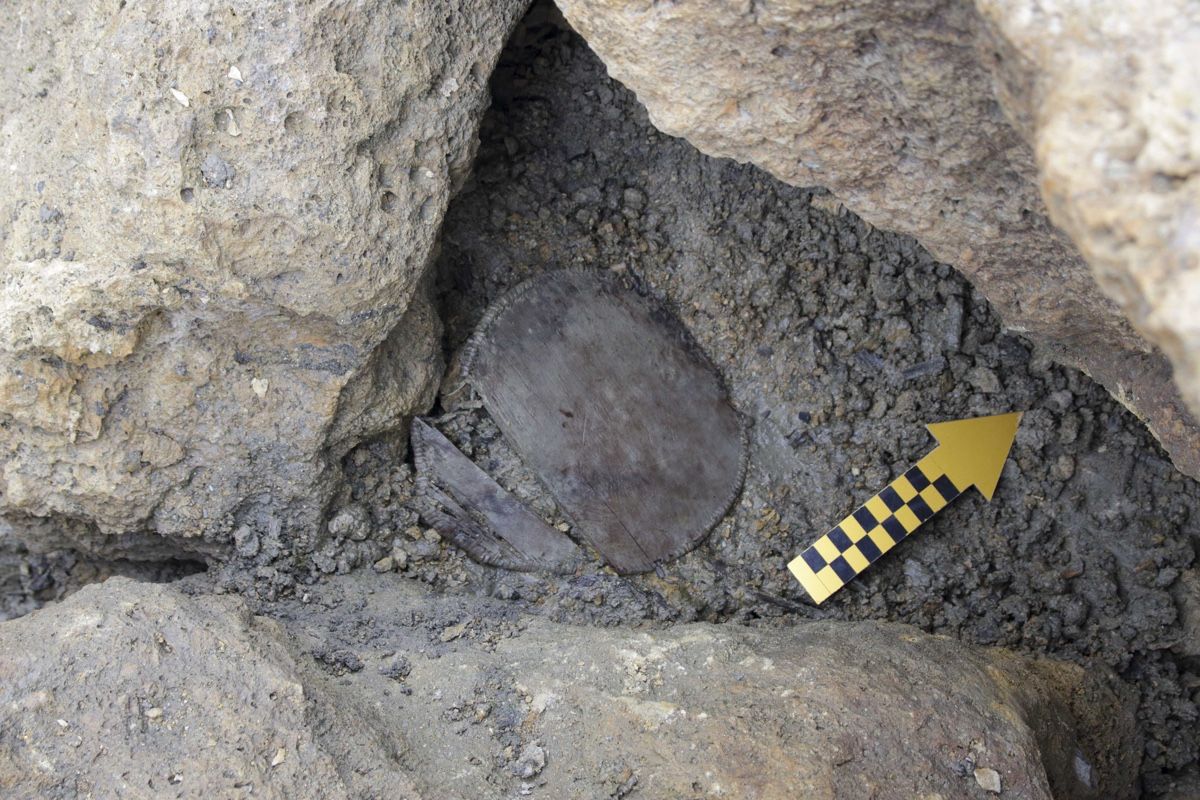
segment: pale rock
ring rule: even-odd
[[[887,787],[904,787],[904,796],[959,797],[977,779],[951,766],[969,752],[987,753],[977,777],[985,791],[1002,774],[1004,794],[1034,800],[1124,800],[1133,797],[1141,748],[1132,719],[1136,701],[1109,673],[970,646],[891,623],[802,622],[780,629],[692,623],[639,630],[562,625],[485,598],[435,594],[399,577],[362,572],[310,588],[317,596],[276,605],[280,622],[253,615],[237,597],[206,595],[198,579],[185,587],[111,579],[0,627],[0,705],[15,736],[0,737],[0,785],[17,797],[50,796],[65,775],[87,774],[93,796],[158,797],[164,775],[184,775],[190,797],[230,797],[253,780],[270,797],[490,797],[496,794],[497,725],[502,717],[519,737],[503,749],[515,781],[535,779],[539,797],[596,797],[634,777],[646,797],[692,797],[699,763],[707,786],[720,785],[726,796],[780,800],[813,797],[888,795]],[[331,680],[312,657],[312,651],[339,651],[365,636],[393,653],[382,669],[349,671]],[[130,727],[125,705],[110,698],[143,696],[147,686],[172,699],[170,723]],[[430,619],[477,619],[484,629],[508,634],[465,638],[429,653]],[[1090,768],[1087,783],[1078,778],[1081,757]],[[71,736],[55,720],[72,717]],[[550,760],[547,743],[566,756]]]
[[[0,25],[0,220],[0,535],[19,537],[39,549],[68,546],[107,556],[229,556],[234,522],[268,515],[283,522],[283,545],[302,554],[320,546],[319,536],[292,541],[296,530],[317,529],[341,478],[340,459],[363,438],[405,429],[408,417],[429,407],[441,376],[440,327],[424,281],[446,204],[470,171],[493,64],[526,4],[517,0],[394,4],[392,0],[200,3],[166,0],[121,4],[17,0],[4,13],[22,24]]]
[[[328,530],[333,536],[358,541],[365,540],[370,534],[370,522],[368,512],[361,505],[352,504],[339,509],[328,523]]]
[[[405,746],[400,738],[384,735],[377,713],[350,695],[340,696],[308,658],[301,660],[289,650],[287,637],[275,623],[251,615],[242,601],[230,596],[189,597],[174,587],[115,578],[84,588],[67,601],[0,626],[0,699],[7,721],[23,734],[0,739],[0,785],[6,798],[40,798],[61,795],[64,776],[86,776],[87,795],[95,797],[162,798],[168,774],[187,778],[187,797],[239,797],[254,783],[264,797],[420,797],[393,755]],[[156,705],[143,713],[152,724],[130,725],[121,697],[136,698],[151,684],[168,696],[187,700],[172,704],[169,717]],[[53,697],[46,712],[12,706],[23,687],[43,689]],[[64,736],[54,718],[73,708],[71,736]],[[264,785],[263,766],[270,763],[270,782]],[[168,651],[159,644],[160,636],[172,645]]]
[[[996,794],[1000,794],[1002,790],[1001,779],[999,774],[996,770],[984,767],[974,769],[974,776],[977,783],[983,790]]]

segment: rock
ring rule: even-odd
[[[331,518],[328,524],[329,533],[336,537],[349,539],[355,541],[363,541],[369,536],[370,528],[368,513],[362,506],[354,504],[343,507]]]
[[[527,779],[535,776],[540,773],[546,764],[546,755],[544,749],[535,743],[531,743],[524,748],[519,757],[512,767],[513,774],[522,779]]]
[[[1179,639],[1173,648],[1183,656],[1193,658],[1200,657],[1200,567],[1193,567],[1184,571],[1178,581],[1174,582],[1173,591],[1174,598],[1179,611],[1181,630]]]
[[[363,660],[350,649],[321,646],[312,652],[313,658],[329,673],[335,676],[339,676],[360,671],[364,668]]]
[[[409,557],[414,561],[424,561],[435,560],[441,553],[441,549],[440,545],[432,541],[426,539],[422,539],[412,543],[405,549],[406,557],[403,559],[406,564]]]
[[[224,160],[214,153],[210,153],[205,158],[200,168],[206,183],[212,188],[229,188],[236,173]]]
[[[9,798],[72,797],[241,797],[253,786],[253,795],[272,798],[315,796],[335,798],[379,796],[416,798],[417,792],[397,761],[405,746],[394,734],[382,734],[376,712],[349,696],[340,696],[313,670],[294,657],[278,624],[250,615],[241,601],[231,597],[188,597],[175,588],[115,578],[83,589],[67,601],[0,626],[0,702],[5,710],[5,736],[0,739],[0,793]]]
[[[976,768],[973,773],[976,781],[979,786],[986,791],[996,794],[1000,794],[1002,790],[1001,778],[999,774],[996,770],[984,767],[985,768]]]
[[[243,525],[237,528],[234,532],[234,544],[237,554],[243,558],[250,558],[257,554],[260,548],[260,541],[257,533],[251,526]]]
[[[381,665],[378,669],[379,674],[398,682],[403,682],[410,673],[412,668],[411,664],[407,658],[401,655],[395,655],[388,663]]]
[[[803,622],[790,627],[748,628],[736,625],[687,624],[644,630],[566,625],[520,613],[513,604],[473,597],[428,594],[400,576],[363,573],[313,587],[315,602],[285,601],[275,608],[297,647],[363,647],[407,653],[406,688],[413,700],[385,720],[409,746],[414,782],[434,797],[514,796],[523,781],[536,774],[540,795],[567,798],[606,797],[633,778],[645,797],[691,797],[710,794],[756,798],[975,796],[974,768],[994,769],[1003,779],[1004,796],[1067,799],[1132,797],[1141,751],[1130,694],[1105,671],[980,649],[893,624]],[[339,679],[362,702],[392,707],[398,686],[385,670],[364,670]],[[479,634],[437,644],[443,625],[472,618]],[[1090,766],[1090,787],[1078,777],[1078,758]],[[502,773],[496,765],[501,750],[507,750]]]
[[[470,170],[492,65],[525,3],[517,1],[401,4],[378,0],[343,6],[321,0],[213,5],[161,0],[120,6],[22,0],[8,12],[24,24],[0,26],[0,147],[6,155],[0,179],[0,439],[0,527],[43,549],[64,544],[107,556],[230,555],[236,525],[268,516],[284,526],[284,549],[313,550],[317,536],[293,543],[291,531],[316,528],[340,480],[341,458],[359,440],[403,429],[409,415],[428,406],[441,376],[439,325],[423,284],[446,203]]]
[[[996,393],[1002,391],[1002,386],[998,377],[994,371],[985,367],[977,367],[970,370],[967,376],[968,380],[980,391],[986,393]]]
[[[1187,404],[1200,411],[1200,326],[1193,311],[1200,296],[1197,247],[1188,222],[1200,193],[1200,145],[1189,133],[1200,82],[1195,80],[1200,24],[1186,0],[1172,0],[1143,15],[1140,7],[1080,4],[1047,10],[1031,0],[979,0],[975,3],[798,2],[765,4],[706,1],[683,3],[561,0],[563,13],[606,63],[611,74],[636,92],[658,129],[687,139],[706,153],[754,163],[791,185],[829,187],[846,206],[875,226],[914,235],[934,256],[959,268],[997,307],[1009,327],[1027,334],[1057,359],[1084,369],[1145,421],[1184,472],[1200,478],[1200,427],[1173,384],[1168,360],[1136,332],[1121,310],[1174,360]]]
[[[1200,144],[1194,112],[1200,104],[1200,11],[1186,0],[1171,0],[1148,7],[1081,3],[1049,8],[1032,0],[978,0],[976,6],[996,50],[1006,56],[992,70],[999,100],[1035,153],[1040,187],[1053,222],[1068,234],[1091,266],[1102,290],[1117,302],[1139,331],[1163,350],[1175,367],[1175,379],[1193,412],[1200,413],[1200,323],[1195,312],[1200,296],[1200,242],[1197,238],[1195,214],[1200,201]]]
[[[467,629],[471,620],[466,620],[460,623],[446,627],[439,635],[439,640],[444,643],[452,641],[460,637]]]
[[[237,597],[205,595],[202,579],[162,586],[114,578],[0,627],[0,697],[8,734],[0,738],[0,791],[9,798],[67,795],[158,797],[169,784],[181,796],[239,796],[235,788],[255,785],[255,796],[511,797],[532,776],[547,797],[596,797],[635,785],[649,797],[690,797],[699,792],[735,797],[889,796],[889,787],[904,786],[904,796],[965,797],[968,781],[988,789],[994,772],[1014,798],[1130,798],[1141,749],[1132,720],[1132,701],[1110,675],[1068,664],[970,647],[895,624],[809,622],[782,629],[692,623],[642,631],[565,625],[519,613],[510,603],[427,593],[403,578],[363,573],[312,586],[313,597],[271,605],[281,622],[251,615]],[[335,661],[352,656],[351,645],[380,651],[385,642],[394,649],[391,663],[377,670],[342,671],[333,684],[302,653],[320,650]],[[480,621],[490,635],[429,651],[430,625],[464,614]],[[571,753],[551,761],[546,751]]]

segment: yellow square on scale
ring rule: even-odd
[[[891,513],[887,506],[880,497],[877,495],[872,497],[864,504],[868,510],[872,513],[876,520],[882,520],[887,518]]]
[[[848,549],[843,555],[846,561],[856,573],[860,573],[869,566],[869,562],[856,546]]]
[[[893,547],[894,543],[890,536],[882,527],[877,526],[869,532],[870,540],[877,546],[881,553],[885,553]]]
[[[946,506],[946,502],[934,486],[930,485],[923,490],[920,495],[925,501],[931,510],[936,513]]]
[[[826,562],[830,562],[837,558],[840,552],[834,544],[829,540],[828,536],[822,536],[812,545]]]
[[[866,534],[862,527],[854,517],[850,516],[843,520],[839,525],[843,531],[852,542],[856,542],[863,538]]]
[[[919,519],[913,511],[907,506],[904,506],[895,512],[896,518],[903,526],[907,532],[911,533],[921,524]]]
[[[902,475],[891,484],[893,488],[905,503],[909,502],[912,498],[916,496],[917,492],[906,477]]]
[[[827,565],[818,572],[816,576],[831,593],[834,591],[843,587],[844,583],[837,575],[830,566]]]
[[[833,593],[825,586],[807,564],[802,557],[797,557],[787,564],[789,569],[815,603],[820,604]]]

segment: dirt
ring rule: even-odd
[[[522,280],[552,268],[611,268],[673,309],[724,373],[739,409],[752,423],[750,471],[740,502],[700,548],[655,574],[621,578],[595,564],[574,578],[543,578],[479,568],[447,549],[407,570],[430,583],[534,603],[554,618],[609,626],[651,620],[767,621],[784,626],[799,618],[888,619],[976,642],[1113,667],[1141,692],[1140,720],[1146,735],[1145,794],[1167,793],[1175,775],[1197,769],[1200,663],[1172,652],[1182,634],[1172,588],[1193,563],[1200,536],[1200,486],[1177,473],[1144,427],[1086,375],[1053,364],[1001,321],[962,277],[905,237],[874,230],[840,208],[824,191],[788,187],[752,167],[703,156],[686,143],[655,132],[633,95],[606,77],[599,61],[548,9],[536,8],[506,50],[493,81],[494,106],[485,120],[474,176],[448,212],[437,273],[448,359],[453,360],[489,304]],[[820,609],[811,605],[784,566],[800,549],[934,445],[923,423],[1014,410],[1027,412],[993,503],[971,491]],[[461,392],[441,398],[442,430],[483,466],[555,521],[555,504],[524,472],[485,415]],[[361,498],[369,500],[375,469],[361,452]]]
[[[32,553],[20,545],[5,542],[0,537],[0,621],[20,617],[46,605],[63,600],[84,586],[118,576],[154,583],[168,583],[205,570],[203,562],[174,559],[150,561],[122,559],[103,560],[83,557],[73,551],[54,551],[47,553]]]
[[[256,532],[241,537],[238,562],[212,570],[220,586],[270,603],[328,575],[376,566],[447,592],[483,594],[564,622],[608,626],[705,620],[785,627],[805,619],[899,621],[968,641],[1112,668],[1140,694],[1144,797],[1166,797],[1200,770],[1200,654],[1185,638],[1179,607],[1200,545],[1200,486],[1176,472],[1142,424],[1082,373],[1055,365],[1002,323],[959,273],[935,261],[911,239],[873,229],[840,208],[824,190],[788,187],[755,168],[704,156],[686,143],[655,132],[635,97],[607,78],[601,64],[548,6],[538,4],[511,41],[492,80],[493,107],[485,119],[474,174],[447,212],[435,286],[445,326],[445,353],[451,365],[488,306],[521,281],[554,268],[610,269],[672,309],[722,372],[738,409],[751,423],[750,465],[742,497],[702,545],[656,573],[621,578],[595,560],[575,576],[537,576],[479,566],[425,527],[411,506],[412,468],[400,436],[380,438],[349,453],[343,465],[349,483],[336,504],[336,533],[311,562],[298,562]],[[831,524],[934,446],[923,423],[1014,410],[1027,412],[993,502],[970,491],[819,609],[811,604],[784,565]],[[485,413],[451,373],[432,415],[444,434],[554,525],[565,522],[552,499],[506,445]],[[346,667],[335,647],[326,663]]]

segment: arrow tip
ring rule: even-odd
[[[926,427],[941,445],[931,454],[955,484],[962,489],[973,484],[990,502],[1014,440],[1022,414],[1018,412],[930,424]]]

